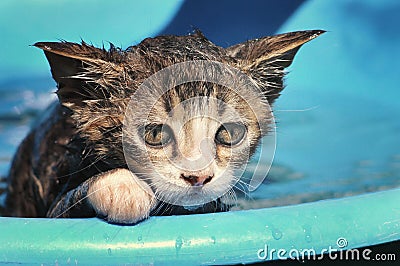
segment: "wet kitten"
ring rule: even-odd
[[[12,216],[37,217],[104,217],[108,222],[123,223],[135,223],[151,215],[211,212],[226,210],[227,206],[220,199],[233,197],[232,192],[240,177],[237,172],[246,164],[263,137],[271,129],[273,121],[272,111],[269,107],[279,95],[283,87],[284,68],[288,67],[300,46],[324,32],[317,30],[289,33],[253,40],[224,49],[210,42],[200,32],[187,36],[163,36],[146,39],[137,45],[121,51],[113,46],[108,50],[96,48],[90,45],[65,42],[53,43],[36,42],[35,46],[43,50],[50,64],[53,77],[57,83],[59,102],[49,108],[48,115],[41,120],[20,146],[11,167],[6,202],[6,214]]]

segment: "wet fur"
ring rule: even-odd
[[[256,39],[224,49],[207,40],[200,32],[186,36],[163,36],[146,39],[136,46],[122,50],[111,45],[109,50],[96,48],[83,42],[79,44],[66,42],[50,43],[36,43],[35,46],[43,50],[50,64],[53,77],[57,83],[59,103],[55,104],[49,108],[47,117],[43,118],[21,144],[13,161],[8,180],[8,192],[6,200],[6,214],[10,216],[39,217],[92,217],[96,215],[104,217],[111,222],[135,223],[153,214],[170,214],[212,212],[226,210],[226,206],[218,199],[192,211],[177,206],[156,202],[153,194],[154,188],[144,185],[140,191],[138,184],[142,182],[138,178],[126,179],[129,173],[122,149],[122,131],[124,115],[131,96],[144,80],[162,69],[177,63],[192,60],[208,60],[217,61],[239,69],[248,75],[261,92],[260,98],[272,104],[283,88],[284,69],[289,66],[301,45],[320,35],[324,31],[303,31]],[[194,96],[214,97],[233,104],[239,101],[234,94],[221,95],[223,88],[204,83],[199,83],[192,87],[187,84],[178,87],[163,96],[163,105],[156,111],[173,109],[177,103]],[[254,129],[251,147],[255,149],[262,135]],[[267,124],[270,114],[262,114]],[[234,197],[230,191],[225,197]],[[260,99],[260,110],[264,110]],[[142,162],[138,156],[138,165]]]

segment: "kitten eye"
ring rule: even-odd
[[[215,141],[220,144],[227,146],[233,146],[241,142],[241,141],[244,137],[246,133],[247,129],[244,124],[236,123],[227,123],[220,126],[215,136]]]
[[[144,127],[144,139],[147,145],[155,147],[160,147],[164,146],[169,143],[172,139],[173,134],[171,129],[169,126],[161,124],[156,125],[152,124],[150,124]]]

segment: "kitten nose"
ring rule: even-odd
[[[187,182],[193,186],[199,187],[204,185],[209,182],[210,182],[213,177],[214,176],[202,175],[198,176],[194,175],[191,175],[187,176],[183,174],[181,174],[181,178],[182,178]]]

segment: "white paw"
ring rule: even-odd
[[[151,210],[155,207],[156,203],[155,195],[149,186],[145,182],[140,180],[132,173],[126,169],[114,169],[97,176],[95,181],[91,185],[88,190],[88,200],[98,215],[104,216],[107,221],[115,223],[136,223],[148,217]]]

